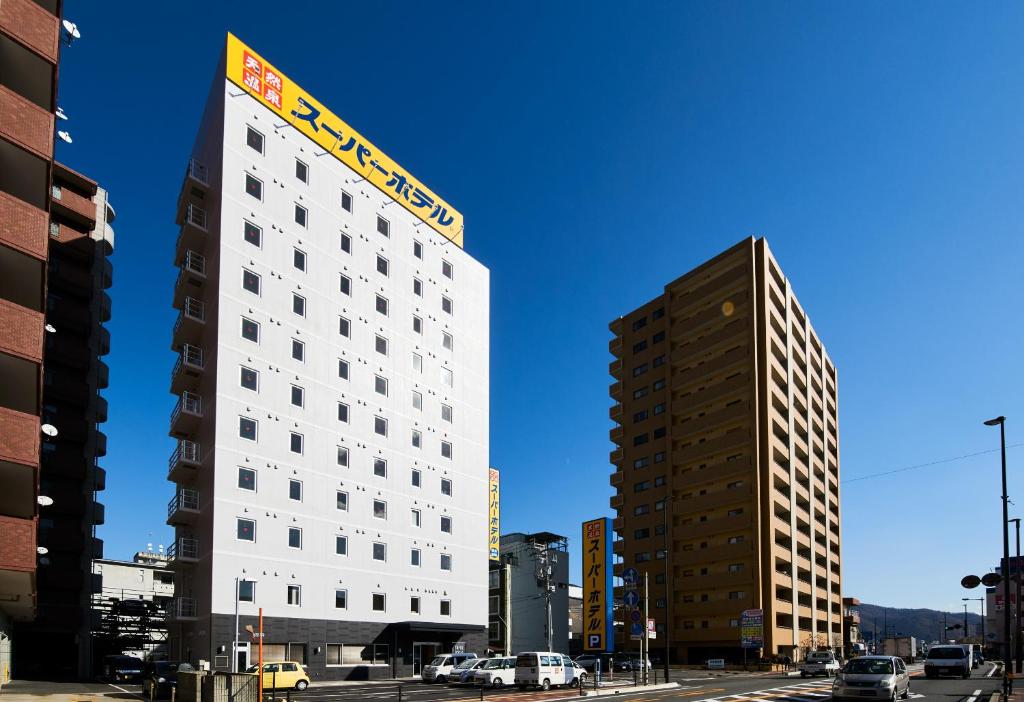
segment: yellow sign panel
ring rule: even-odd
[[[611,523],[609,518],[602,518],[582,523],[583,549],[583,637],[584,651],[612,651],[614,646],[612,611]]]
[[[432,228],[459,246],[463,247],[463,217],[460,213],[427,188],[365,138],[303,90],[236,37],[228,33],[226,68],[226,77],[340,161],[368,180],[372,184]]]
[[[500,512],[500,498],[499,473],[498,469],[490,468],[489,473],[489,530],[488,534],[489,550],[489,561],[500,561],[500,526],[499,522]]]

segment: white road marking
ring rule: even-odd
[[[108,684],[109,686],[115,689],[124,693],[132,695],[140,699],[145,699],[142,694],[130,691],[122,687],[109,683]]]
[[[998,667],[994,664],[993,664],[990,670],[985,676],[986,677],[992,677],[996,671]]]
[[[971,696],[966,699],[965,702],[976,702],[977,698],[981,695],[981,690],[979,689],[973,692]]]

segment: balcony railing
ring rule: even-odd
[[[197,468],[201,465],[202,455],[200,443],[185,439],[181,439],[169,460],[169,472],[173,474],[177,468],[184,466]]]
[[[188,597],[177,597],[174,601],[174,605],[171,614],[172,618],[180,620],[189,620],[197,618],[196,602],[194,598]]]
[[[193,488],[181,487],[168,503],[168,522],[180,521],[184,513],[197,513],[199,510],[199,491]]]
[[[185,297],[182,303],[182,308],[176,321],[173,332],[174,339],[176,343],[180,343],[179,334],[187,333],[190,335],[198,334],[203,325],[205,325],[205,305],[202,300],[191,297]]]
[[[186,561],[193,562],[198,560],[199,543],[197,538],[193,537],[179,537],[176,541],[171,543],[167,552],[169,560],[174,561]]]
[[[186,177],[194,180],[204,185],[209,185],[209,178],[208,167],[203,163],[195,159],[190,159],[187,166]]]
[[[205,257],[201,254],[189,249],[185,254],[182,264],[182,270],[197,274],[205,277],[206,264]]]
[[[207,215],[205,210],[197,205],[190,203],[186,206],[185,215],[185,223],[195,227],[203,231],[207,231]]]
[[[203,416],[202,401],[201,396],[196,393],[189,391],[184,391],[181,395],[172,413],[171,423],[174,424],[183,412],[200,418]]]

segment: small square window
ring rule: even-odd
[[[261,283],[261,277],[257,274],[247,269],[243,268],[242,277],[242,285],[243,289],[258,296],[260,295]]]
[[[305,272],[306,270],[306,262],[307,260],[306,253],[298,249],[293,249],[293,267],[298,270]]]
[[[340,609],[347,609],[347,590],[335,590],[335,608]]]
[[[374,422],[374,432],[379,435],[384,436],[388,436],[388,423],[387,419],[375,415]]]
[[[339,289],[342,294],[351,296],[352,285],[351,284],[351,280],[347,275],[341,274],[339,281]]]
[[[440,484],[441,488],[441,492],[443,495],[450,496],[452,495],[453,488],[452,481],[446,478],[442,478]]]
[[[263,187],[262,181],[250,174],[246,173],[245,188],[246,193],[258,200],[262,201]]]
[[[421,550],[413,548],[410,554],[410,565],[414,567],[421,567]]]
[[[419,259],[423,259],[423,247],[421,242],[414,240],[413,244],[413,248],[414,256]]]
[[[239,436],[244,439],[253,441],[257,441],[257,429],[258,425],[257,421],[246,417],[239,417]]]
[[[414,448],[421,448],[422,442],[422,435],[420,431],[416,429],[412,430],[411,443]]]
[[[261,249],[262,235],[262,231],[260,227],[248,221],[244,221],[243,235],[244,241]]]
[[[444,385],[449,387],[453,387],[453,373],[451,369],[447,368],[442,368],[442,381]]]
[[[387,237],[391,236],[390,235],[390,226],[389,222],[385,219],[378,215],[377,218],[377,232]]]
[[[294,222],[300,226],[307,227],[308,213],[306,208],[296,203],[294,206]]]
[[[421,471],[417,469],[413,469],[411,472],[411,485],[418,488],[421,487],[422,475]]]
[[[382,612],[386,611],[386,596],[382,593],[372,593],[372,610]]]
[[[258,153],[263,154],[264,152],[264,135],[251,127],[247,126],[247,133],[246,142],[248,146]]]
[[[421,527],[421,511],[418,509],[411,509],[411,525],[418,528]]]
[[[254,520],[239,518],[236,519],[236,536],[238,540],[253,542],[255,542],[255,532],[256,524]]]
[[[442,296],[442,310],[448,314],[452,314],[453,306],[452,300],[446,296]]]
[[[305,343],[301,341],[294,339],[291,340],[292,350],[291,354],[293,359],[302,362],[304,362],[305,357],[304,352]]]
[[[290,400],[292,405],[300,408],[304,407],[304,389],[299,386],[292,385],[291,387]]]
[[[422,334],[422,320],[419,316],[413,315],[413,331],[418,334]]]
[[[442,332],[443,348],[450,351],[453,350],[453,337],[450,333],[446,332]]]
[[[304,443],[304,439],[303,435],[295,432],[290,432],[290,439],[289,448],[292,453],[301,454],[303,453]]]
[[[449,554],[440,554],[440,569],[443,571],[452,571],[452,556]]]
[[[440,600],[440,616],[451,616],[451,600]]]
[[[442,260],[442,274],[449,279],[453,279],[453,265],[449,262],[445,260]]]
[[[349,380],[350,374],[350,365],[348,361],[339,358],[338,363],[338,376],[340,379]]]
[[[344,252],[350,254],[352,253],[352,241],[351,236],[345,233],[340,233],[340,249]]]
[[[372,546],[372,559],[378,561],[386,562],[386,544],[379,542],[374,542]]]
[[[301,606],[301,586],[297,585],[287,585],[287,604],[291,606]]]
[[[335,539],[335,547],[336,555],[348,555],[347,545],[348,541],[347,537],[338,535]]]
[[[377,254],[376,259],[376,268],[377,272],[385,276],[389,276],[389,261],[385,258]]]
[[[342,190],[341,197],[341,205],[342,209],[352,214],[353,208],[353,197],[348,193]]]
[[[292,293],[292,307],[293,313],[304,318],[306,314],[306,299],[298,294]]]
[[[450,534],[452,533],[452,520],[450,516],[444,515],[440,517],[440,527],[442,532]]]
[[[413,353],[412,358],[413,364],[413,369],[418,372],[422,372],[422,362],[423,360],[421,355],[417,353]]]
[[[421,280],[417,278],[413,278],[413,291],[415,295],[422,297],[423,295],[423,284]]]
[[[336,494],[336,506],[337,510],[342,511],[348,511],[349,507],[349,496],[347,492],[337,491]]]
[[[349,405],[344,403],[338,402],[337,405],[337,412],[338,420],[342,422],[349,423]]]
[[[388,396],[388,380],[383,377],[375,375],[375,392],[384,396]]]
[[[375,349],[377,353],[387,356],[388,354],[388,340],[378,335],[375,338]]]
[[[388,315],[389,305],[388,300],[380,295],[376,295],[376,299],[375,308],[377,312],[386,316]]]
[[[351,324],[349,319],[343,317],[339,317],[339,334],[346,338],[351,338]]]
[[[423,397],[421,393],[417,391],[413,391],[412,395],[413,403],[413,408],[417,410],[422,410]]]
[[[256,490],[256,485],[257,475],[255,470],[239,467],[238,470],[238,488],[255,492]]]
[[[295,160],[295,174],[297,179],[304,183],[308,183],[308,165],[298,159]]]
[[[420,614],[420,597],[416,596],[410,596],[410,612],[416,614]]]
[[[240,367],[240,384],[243,388],[258,392],[259,374],[258,371],[244,367]]]
[[[288,527],[288,544],[289,548],[302,549],[302,529],[294,527]]]
[[[238,600],[241,602],[249,602],[251,603],[255,601],[255,581],[240,579],[238,583]]]
[[[348,467],[349,463],[349,452],[348,448],[342,446],[338,446],[337,449],[336,461],[337,465],[344,467]]]
[[[387,478],[387,461],[382,458],[373,458],[373,472],[375,476]]]
[[[303,488],[301,480],[289,479],[289,499],[295,501],[302,501]]]

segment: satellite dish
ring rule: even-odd
[[[44,327],[45,331],[49,333],[54,333],[57,331],[55,327],[54,326],[50,324],[46,324]]]
[[[72,41],[81,37],[80,31],[74,22],[65,19],[62,23],[64,29],[67,35],[67,42],[69,46],[72,42]]]
[[[45,507],[53,505],[53,500],[51,497],[44,495],[39,495],[36,500],[39,505]]]
[[[47,548],[43,546],[39,546],[38,548],[37,546],[37,554],[42,555],[46,555],[48,552],[48,548]]]
[[[61,130],[57,134],[60,139],[69,144],[73,143],[72,137],[70,135],[67,131]]]
[[[961,583],[962,587],[968,589],[972,589],[978,587],[981,583],[981,578],[975,575],[968,575],[961,579]]]
[[[66,114],[63,110],[59,105],[56,109],[55,114],[57,118],[63,120],[67,120],[68,118]]]
[[[1002,576],[996,573],[989,573],[981,577],[981,583],[988,587],[993,587],[1001,582],[1002,582]]]
[[[50,424],[44,424],[41,426],[41,430],[46,436],[54,437],[58,435],[58,431],[57,428]]]

